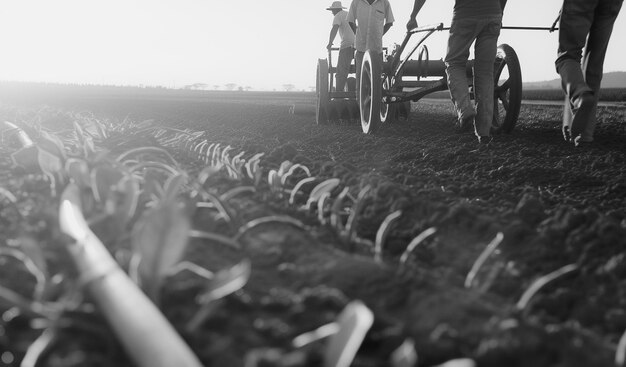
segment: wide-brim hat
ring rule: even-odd
[[[340,10],[345,9],[347,8],[343,7],[340,1],[334,1],[330,7],[326,8],[326,10]]]

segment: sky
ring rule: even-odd
[[[326,58],[325,50],[332,21],[332,12],[325,10],[333,1],[327,0],[5,0],[0,0],[0,80],[93,84],[161,86],[178,88],[195,83],[205,83],[212,89],[231,83],[254,90],[281,90],[285,84],[292,84],[299,90],[314,87],[317,58]],[[550,80],[557,77],[553,65],[557,44],[557,34],[544,31],[521,31],[503,30],[499,42],[509,44],[519,53],[524,81]],[[561,4],[561,0],[509,0],[503,22],[507,26],[550,26],[557,14]],[[390,0],[396,21],[382,41],[387,47],[401,42],[406,31],[405,26],[412,8],[412,0]],[[618,37],[626,34],[626,14],[625,10],[617,20],[604,71],[626,71],[626,54],[617,41]],[[428,0],[418,18],[419,25],[441,23],[450,24],[453,0]],[[426,41],[432,59],[441,59],[445,53],[447,32],[439,32]],[[344,6],[349,6],[350,1],[343,0]]]

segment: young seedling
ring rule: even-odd
[[[426,239],[436,233],[436,229],[433,227],[431,227],[422,232],[411,241],[403,253],[400,258],[400,265],[403,266],[405,265],[411,253]]]
[[[301,348],[305,346],[328,337],[335,334],[339,332],[340,326],[338,322],[333,322],[321,326],[314,330],[300,334],[292,340],[292,345],[296,348]]]
[[[44,330],[40,336],[29,346],[20,364],[20,367],[36,367],[41,364],[43,358],[48,351],[51,347],[53,343],[56,338],[56,332],[53,328],[49,328]]]
[[[166,158],[165,162],[161,162],[178,168],[178,163],[171,155],[167,150],[161,148],[155,147],[140,147],[129,150],[123,153],[117,157],[116,161],[122,163],[122,164],[132,156],[136,156],[137,155],[153,157],[150,161],[153,162],[160,162],[162,161],[156,158],[160,155],[164,156]],[[141,161],[146,161],[145,158]]]
[[[69,158],[65,161],[65,165],[64,169],[70,180],[75,183],[82,188],[86,188],[91,187],[91,180],[89,166],[85,160],[77,158]]]
[[[316,177],[308,177],[299,181],[290,192],[289,203],[292,206],[295,202],[295,198],[299,191],[303,186],[316,180]]]
[[[213,233],[204,231],[194,230],[189,230],[189,237],[207,240],[212,241],[223,244],[235,249],[241,249],[241,245],[236,241],[228,237],[221,235],[217,233]]]
[[[7,288],[0,286],[0,305],[4,309],[15,307],[19,309],[20,313],[28,317],[32,318],[55,319],[62,312],[62,308],[57,304],[46,302],[31,301]]]
[[[311,177],[310,171],[306,166],[299,164],[293,164],[285,174],[281,176],[281,182],[283,186],[285,185],[288,178],[292,176],[296,169],[298,169],[303,170],[307,177]]]
[[[318,221],[323,225],[327,224],[326,223],[326,216],[325,214],[326,202],[330,197],[331,193],[327,191],[322,194],[317,202]]]
[[[320,183],[315,187],[313,189],[309,195],[307,202],[304,207],[305,210],[310,210],[312,205],[317,202],[320,198],[325,192],[329,192],[329,193],[333,190],[340,184],[340,180],[337,178],[332,178],[324,181]]]
[[[246,171],[247,173],[249,178],[254,180],[256,177],[256,173],[258,170],[260,159],[264,154],[265,153],[258,153],[251,157],[245,164]]]
[[[23,252],[13,248],[0,248],[0,257],[11,257],[17,260],[22,263],[26,270],[35,278],[36,284],[33,294],[33,299],[38,301],[42,300],[47,284],[48,277],[45,272],[45,268],[43,269],[36,265],[34,261]]]
[[[264,224],[272,223],[287,224],[295,227],[304,231],[307,230],[303,223],[298,220],[288,216],[282,216],[277,215],[273,216],[261,217],[250,221],[244,225],[240,227],[237,234],[233,240],[237,241],[250,230]]]
[[[516,305],[516,308],[521,311],[525,310],[534,296],[536,294],[547,284],[557,279],[562,276],[572,272],[578,269],[578,266],[575,264],[569,264],[558,269],[550,273],[539,278],[533,282],[529,288],[525,291]]]
[[[504,238],[503,233],[499,232],[494,239],[490,242],[477,259],[473,265],[470,271],[467,275],[464,284],[465,288],[469,288],[473,287],[475,279],[480,269],[490,256],[496,249],[500,244]]]
[[[189,332],[193,332],[198,329],[210,315],[212,313],[214,302],[241,289],[249,280],[251,272],[251,262],[247,259],[229,269],[223,270],[214,275],[213,279],[210,280],[205,291],[197,297],[197,301],[201,306],[187,324],[185,329]]]
[[[381,224],[376,234],[374,246],[374,258],[377,263],[382,263],[382,253],[383,245],[388,235],[390,229],[393,223],[402,215],[402,211],[397,210],[386,217]]]
[[[229,201],[235,197],[245,193],[255,193],[257,189],[253,186],[239,186],[234,188],[233,188],[224,193],[219,196],[220,201],[225,202]]]
[[[342,214],[344,207],[344,200],[348,197],[349,189],[348,187],[345,187],[339,194],[336,198],[331,208],[330,218],[330,222],[331,226],[335,228],[339,234],[344,231],[344,224],[342,218]]]
[[[354,203],[347,221],[345,229],[342,234],[345,239],[350,240],[354,238],[356,233],[356,223],[366,200],[366,197],[371,189],[372,188],[368,185],[361,189]]]

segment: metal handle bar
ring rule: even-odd
[[[438,25],[430,25],[413,29],[407,32],[404,39],[402,43],[396,52],[392,61],[391,68],[391,73],[396,77],[400,74],[404,66],[409,59],[417,49],[427,38],[435,32],[438,31],[444,30],[443,23],[439,23]],[[401,62],[400,61],[401,55],[409,41],[412,35],[421,32],[427,32]]]
[[[504,26],[500,28],[502,29],[509,30],[530,30],[545,31],[549,31],[551,32],[555,30],[557,30],[560,28],[544,27],[535,27],[515,26]]]
[[[416,33],[434,31],[447,30],[450,28],[444,28],[443,23],[440,23],[436,25],[428,25],[412,29],[407,32],[408,33],[412,34]]]
[[[450,30],[450,27],[444,27],[442,23],[438,25],[429,25],[413,29],[407,32],[411,34],[416,33],[434,31],[443,31]],[[519,26],[502,26],[501,29],[510,30],[528,30],[547,31],[551,32],[560,28],[554,27],[541,27]]]

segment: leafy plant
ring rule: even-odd
[[[189,321],[186,326],[187,331],[192,332],[196,330],[210,315],[213,309],[214,302],[241,289],[249,280],[251,272],[251,265],[250,261],[246,259],[240,263],[228,269],[220,271],[209,281],[205,290],[195,298],[201,306],[200,308]]]
[[[135,226],[132,233],[133,257],[133,269],[131,273],[135,281],[142,286],[151,299],[158,302],[161,287],[162,283],[170,268],[180,261],[185,251],[188,241],[190,226],[190,222],[181,203],[177,200],[176,194],[184,181],[178,175],[176,180],[169,181],[169,183],[163,197],[156,206],[146,211]]]
[[[400,258],[400,262],[401,266],[405,265],[411,253],[426,239],[436,233],[436,229],[432,227],[423,231],[419,235],[412,239],[403,253]]]
[[[402,211],[397,210],[386,217],[381,224],[377,232],[374,247],[374,257],[376,262],[382,262],[382,248],[390,229],[392,224],[402,215]]]
[[[81,212],[80,189],[74,184],[69,184],[65,189],[61,198],[59,217],[61,230],[77,242],[69,245],[69,251],[81,276],[85,287],[133,360],[139,366],[201,366],[200,362],[153,303],[136,286],[120,268],[104,246],[91,230]]]
[[[531,300],[536,293],[547,284],[559,278],[560,277],[572,272],[578,270],[578,266],[575,264],[570,264],[562,267],[550,273],[539,278],[533,282],[530,286],[523,294],[520,298],[515,307],[519,310],[525,310],[528,306]]]
[[[346,306],[337,319],[338,327],[338,331],[330,337],[324,356],[324,367],[346,367],[350,366],[369,329],[370,329],[374,321],[374,314],[360,301],[356,300],[351,302]]]
[[[466,288],[470,288],[474,286],[474,282],[477,275],[483,265],[500,244],[504,237],[502,233],[498,233],[494,238],[486,247],[474,263],[471,269],[467,275],[464,284]]]

